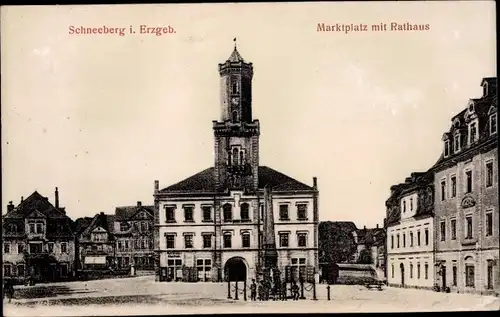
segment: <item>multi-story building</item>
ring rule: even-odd
[[[387,279],[389,285],[403,287],[427,288],[431,289],[434,284],[434,245],[433,198],[434,194],[432,172],[413,173],[405,182],[391,187],[391,197],[386,201],[387,211],[386,225]]]
[[[229,59],[219,66],[221,99],[221,121],[213,121],[215,165],[160,191],[159,182],[155,180],[155,245],[158,280],[205,280],[220,281],[224,279],[243,280],[258,277],[263,265],[263,242],[269,243],[274,238],[278,255],[277,265],[284,276],[287,266],[294,276],[318,270],[318,231],[318,192],[316,178],[313,179],[313,186],[309,186],[271,168],[259,165],[259,146],[260,122],[252,119],[252,88],[253,64],[245,62],[235,47]],[[274,219],[274,228],[269,236],[263,234],[263,219]],[[265,205],[264,198],[264,187],[272,190]]]
[[[130,270],[132,266],[137,270],[154,270],[153,236],[154,216],[154,206],[144,206],[140,201],[134,206],[117,207],[115,211],[114,226],[114,234],[116,245],[116,261],[117,269],[124,270]]]
[[[439,160],[432,168],[436,191],[435,205],[437,266],[436,271],[437,284],[443,289],[449,287],[452,292],[476,292],[485,294],[500,293],[499,243],[498,152],[497,99],[497,78],[485,78],[482,80],[483,94],[481,98],[469,100],[465,109],[453,117],[450,129],[443,136],[443,152]]]
[[[77,237],[78,255],[77,265],[78,275],[92,274],[96,272],[108,272],[115,268],[115,241],[113,233],[114,221],[114,215],[108,215],[101,212],[94,216],[87,226],[85,218],[77,220],[77,223],[82,223],[84,227],[82,227]]]
[[[377,223],[376,228],[366,228],[353,230],[352,233],[356,247],[356,253],[355,251],[353,262],[367,264],[373,264],[377,268],[384,270],[385,263],[384,254],[385,254],[384,247],[386,239],[385,234],[385,228],[380,228]]]
[[[16,208],[11,201],[7,207],[7,212],[3,217],[3,228],[2,232],[3,244],[3,276],[13,278],[22,281],[29,277],[39,281],[55,281],[73,278],[75,254],[74,239],[72,228],[72,220],[66,215],[65,208],[59,207],[59,195],[57,187],[55,193],[55,206],[50,203],[47,197],[43,196],[36,191],[26,199],[21,198],[21,202]]]

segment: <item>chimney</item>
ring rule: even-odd
[[[141,201],[137,201],[137,207],[141,207],[142,206],[142,202]]]
[[[313,187],[316,191],[317,187],[317,177],[313,177]]]
[[[11,201],[9,201],[9,204],[7,206],[7,212],[9,212],[13,210],[14,208],[13,202]]]
[[[379,224],[376,224],[376,229],[379,229]]]
[[[154,182],[154,191],[156,194],[159,190],[159,182],[160,181],[156,180]]]
[[[55,189],[55,207],[58,208],[59,208],[59,194],[57,186]]]
[[[366,230],[366,224],[363,229]]]
[[[104,216],[104,212],[100,212],[100,215],[103,216]]]
[[[22,195],[21,198],[21,204],[24,200],[24,197]]]

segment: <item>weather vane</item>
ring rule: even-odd
[[[237,47],[237,39],[236,37],[233,39],[234,45],[235,50]]]

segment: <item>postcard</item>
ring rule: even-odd
[[[183,314],[479,311],[500,309],[499,191],[495,3],[491,1],[228,3],[38,6],[5,6],[1,7],[2,232],[3,303],[6,316],[49,316]]]

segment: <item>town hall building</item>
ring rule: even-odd
[[[318,272],[318,195],[317,180],[314,176],[312,187],[269,167],[259,165],[259,149],[260,123],[252,117],[252,89],[253,65],[242,58],[236,47],[225,63],[218,64],[221,86],[221,112],[219,121],[213,121],[214,143],[214,165],[196,174],[160,190],[159,181],[155,181],[154,199],[155,205],[155,225],[154,232],[156,276],[158,281],[200,281],[249,280],[259,278],[269,247],[274,253],[276,266],[284,279],[286,271],[295,277],[311,278],[311,272]]]

